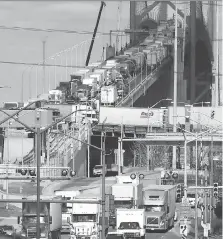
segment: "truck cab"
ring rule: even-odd
[[[151,185],[148,187],[143,189],[142,193],[143,195],[143,206],[145,210],[146,224],[146,229],[149,230],[160,230],[165,231],[169,229],[170,227],[174,226],[174,220],[176,209],[176,204],[175,200],[176,194],[176,186],[168,185],[159,185],[159,188],[155,185]]]
[[[144,239],[145,237],[146,232],[145,231],[145,214],[144,216],[145,210],[143,209],[117,209],[117,232],[124,235],[126,239],[127,238],[142,238]]]
[[[77,203],[74,202],[73,204],[71,217],[66,218],[71,227],[70,234],[70,239],[99,239],[100,235],[101,227],[101,221],[102,207],[100,203],[101,199],[100,195],[96,196],[92,195],[92,193],[88,193],[86,194],[82,194],[76,197]],[[111,199],[110,195],[106,195],[105,200],[105,208],[107,209],[105,213],[105,225],[106,235],[109,227],[109,225],[110,203]],[[91,203],[88,202],[91,201]]]
[[[40,238],[43,239],[50,239],[54,238],[56,239],[60,239],[61,235],[62,221],[62,209],[61,211],[62,206],[61,203],[41,202],[40,203]],[[20,238],[23,239],[37,238],[37,230],[36,226],[37,218],[37,203],[35,202],[23,202],[22,205],[22,218],[18,217],[18,224],[21,224],[22,227],[20,235]],[[45,197],[41,199],[51,200],[57,198],[57,199],[61,199],[61,197],[53,197],[43,196]],[[36,200],[34,199],[36,198],[32,197],[27,198],[29,199]]]

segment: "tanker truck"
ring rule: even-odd
[[[43,239],[60,239],[61,237],[62,219],[62,207],[61,203],[41,202],[40,203],[40,238]],[[18,218],[18,224],[21,224],[22,228],[20,234],[20,238],[23,239],[37,238],[37,231],[36,227],[37,217],[37,203],[35,202],[23,202],[22,205],[22,216]],[[62,199],[61,197],[43,196],[40,200],[45,200]],[[32,200],[36,200],[36,196],[32,196],[27,198],[23,198],[23,199]]]

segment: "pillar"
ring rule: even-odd
[[[194,103],[194,101],[196,97],[196,82],[195,73],[195,69],[196,59],[195,61],[196,54],[195,50],[196,46],[196,1],[191,1],[190,4],[190,44],[191,42],[190,47],[190,103]]]

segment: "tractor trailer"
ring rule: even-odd
[[[61,237],[62,219],[62,207],[61,203],[41,202],[40,203],[40,238],[43,239],[60,239]],[[21,230],[20,237],[22,239],[26,239],[37,238],[37,230],[36,226],[37,220],[37,203],[35,202],[23,202],[22,205],[22,214],[21,219],[19,216],[18,219],[18,224],[21,224],[22,228]],[[40,198],[43,200],[61,199],[63,198],[59,197],[44,196]],[[24,198],[22,199],[27,199],[36,200],[36,196],[31,196],[33,197]]]
[[[70,235],[70,239],[80,239],[78,238],[85,239],[99,239],[100,235],[101,228],[102,222],[102,207],[101,202],[102,198],[98,195],[99,196],[92,195],[92,192],[87,194],[82,194],[76,197],[79,202],[73,204],[71,218],[68,217],[68,222],[71,226]],[[107,194],[105,198],[105,230],[107,234],[109,226],[109,216],[112,210],[114,212],[114,204],[112,195]],[[93,203],[88,203],[89,200]]]
[[[159,188],[155,185],[151,185],[142,190],[143,204],[144,210],[145,208],[146,225],[146,229],[149,230],[160,230],[165,231],[174,226],[174,220],[176,208],[176,186],[174,185],[159,185]]]

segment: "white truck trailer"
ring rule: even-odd
[[[92,193],[85,193],[76,197],[76,201],[77,200],[82,202],[73,203],[71,218],[68,218],[68,222],[69,222],[71,226],[70,237],[72,239],[99,239],[100,235],[102,219],[102,209],[101,202],[102,198],[99,196],[92,195]],[[105,223],[105,232],[107,233],[109,226],[109,219],[110,211],[114,210],[114,206],[113,199],[112,195],[106,195],[105,202],[105,219],[104,217]],[[89,200],[94,203],[88,203]]]
[[[61,233],[70,233],[70,226],[68,222],[67,223],[67,219],[72,213],[72,203],[62,203],[62,226]],[[68,200],[72,200],[81,193],[79,192],[81,191],[66,191],[58,190],[54,192],[56,196],[60,196],[64,199],[70,201]]]
[[[62,207],[61,203],[41,202],[40,203],[40,235],[41,239],[60,239],[61,237],[62,219]],[[18,224],[20,224],[21,222],[22,227],[20,235],[20,238],[23,239],[37,238],[36,219],[37,221],[37,203],[35,202],[23,202],[22,205],[22,214],[21,218],[22,220],[21,221],[19,216],[18,219]],[[61,197],[53,196],[55,197],[49,196],[41,196],[42,201],[43,200],[62,199]],[[36,200],[36,196],[30,196],[32,197],[30,197],[24,199]]]
[[[117,232],[121,234],[124,234],[124,238],[140,238],[145,239],[145,233],[146,235],[145,226],[145,210],[143,209],[117,209]]]
[[[143,186],[139,181],[133,180],[128,176],[117,176],[117,183],[113,185],[112,186],[112,194],[114,197],[114,205],[115,209],[122,208],[130,209],[133,208],[138,208],[141,204],[142,206],[142,190]],[[115,227],[116,225],[116,212],[114,212],[114,214],[110,216],[110,226]]]
[[[174,220],[176,208],[176,185],[159,185],[157,188],[157,185],[151,185],[142,190],[143,202],[144,207],[145,211],[146,221],[146,229],[149,230],[160,230],[165,231],[174,226]]]

